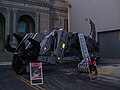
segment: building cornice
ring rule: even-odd
[[[24,10],[25,9],[38,10],[36,11],[40,10],[41,11],[44,7],[44,10],[48,11],[50,8],[50,11],[60,12],[63,13],[67,13],[67,8],[59,7],[51,5],[49,2],[40,0],[34,0],[36,1],[32,0],[2,0],[0,3],[2,5],[3,5],[7,6],[5,5],[9,6],[13,7],[11,6],[18,8],[16,7],[23,8],[24,6]]]

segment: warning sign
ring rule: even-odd
[[[30,79],[31,85],[34,85],[43,84],[43,77],[42,66],[42,62],[33,62],[35,63],[30,63]]]
[[[90,60],[88,61],[89,69],[89,73],[91,81],[98,80],[100,79],[98,73],[97,69],[96,62],[95,60]]]
[[[88,62],[90,71],[91,76],[92,75],[98,75],[96,64],[96,61],[89,60]]]

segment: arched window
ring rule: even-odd
[[[28,23],[26,21],[22,20],[21,19],[18,23],[18,27],[17,32],[20,33],[27,33],[28,31]]]

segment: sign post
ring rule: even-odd
[[[31,63],[30,61],[30,81],[31,85],[34,85],[43,84],[43,77],[42,66],[42,62],[37,62]]]
[[[99,77],[97,68],[96,61],[93,59],[92,59],[88,61],[89,67],[89,73],[91,81],[96,80],[96,79],[99,80]]]

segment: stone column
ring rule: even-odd
[[[39,14],[40,13],[36,12],[36,19],[35,24],[36,22],[35,27],[35,32],[39,32]]]
[[[5,16],[6,20],[5,21],[5,25],[4,30],[5,30],[4,34],[3,38],[4,37],[1,41],[1,47],[3,50],[4,52],[5,48],[4,50],[4,45],[7,35],[10,34],[10,13],[11,9],[7,8],[7,12]]]
[[[5,36],[6,38],[9,33],[10,35],[10,11],[12,10],[8,9],[7,10],[6,21],[5,26],[5,30],[6,28],[5,32]]]
[[[41,13],[40,18],[41,19],[40,22],[40,32],[44,32],[48,30],[49,30],[49,14],[47,13]]]
[[[17,25],[16,20],[16,16],[17,10],[15,9],[13,9],[13,33],[16,33],[16,23]]]
[[[17,10],[15,9],[13,9],[13,33],[16,33],[17,25],[16,27],[17,23],[16,20],[16,16]],[[16,39],[14,37],[13,39],[13,44],[17,43],[16,42]]]

